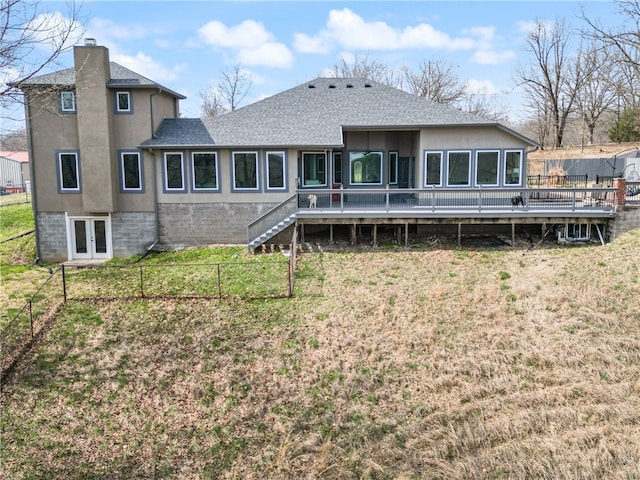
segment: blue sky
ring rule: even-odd
[[[444,60],[453,64],[461,80],[480,92],[501,95],[515,112],[520,98],[513,79],[516,67],[527,62],[522,41],[528,26],[537,19],[550,20],[563,17],[572,26],[582,26],[581,11],[608,24],[620,23],[614,3],[601,1],[547,1],[537,2],[503,1],[493,2],[361,1],[341,2],[319,1],[254,2],[244,1],[124,1],[85,0],[80,10],[87,27],[84,37],[94,37],[98,44],[110,48],[110,59],[189,97],[181,105],[183,117],[199,117],[201,100],[199,95],[210,83],[219,81],[222,72],[239,64],[253,76],[252,92],[243,105],[322,75],[343,57],[368,56],[393,68],[409,67],[415,69],[421,60]],[[65,12],[65,4],[46,0],[44,6],[50,11]],[[71,53],[64,56],[58,68],[73,66]]]

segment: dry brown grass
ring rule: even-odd
[[[552,478],[591,479],[640,477],[640,232],[636,231],[607,246],[532,250],[460,250],[450,249],[304,254],[300,261],[307,278],[322,278],[321,289],[300,291],[295,299],[230,304],[215,302],[148,302],[69,305],[57,323],[12,380],[2,404],[2,478],[230,478],[247,479],[466,478]]]

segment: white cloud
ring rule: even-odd
[[[450,50],[463,49],[471,49],[476,45],[476,41],[470,37],[452,38],[449,34],[435,29],[432,25],[424,23],[399,29],[394,28],[381,21],[368,22],[348,8],[340,10],[331,10],[325,28],[314,36],[299,33],[294,36],[294,46],[298,51],[306,53],[325,53],[335,45],[352,50],[391,50],[407,48],[441,48]],[[481,31],[484,36],[487,32]],[[478,32],[472,32],[477,36]]]
[[[204,43],[211,46],[236,49],[256,47],[273,40],[273,35],[264,28],[263,24],[252,20],[246,20],[235,26],[229,27],[218,21],[210,21],[198,30],[199,36]]]
[[[474,53],[470,59],[474,63],[485,65],[498,65],[503,64],[507,62],[516,58],[516,54],[510,50],[499,51],[488,49],[490,50],[479,50]]]
[[[238,52],[237,60],[244,65],[258,65],[276,68],[290,68],[293,64],[293,56],[287,47],[280,43],[268,42],[254,48],[248,49],[243,49]]]
[[[496,88],[493,83],[489,80],[483,80],[471,79],[466,82],[466,87],[468,92],[474,94],[489,94],[487,95],[497,94],[498,92]]]
[[[42,50],[54,50],[58,48],[67,48],[80,42],[84,31],[82,25],[75,20],[65,17],[61,12],[54,12],[52,13],[44,13],[37,16],[31,21],[28,28],[31,29],[35,46]]]
[[[324,54],[329,52],[332,48],[332,44],[331,40],[325,37],[321,36],[312,37],[301,33],[295,33],[293,45],[295,50],[302,53]]]
[[[123,24],[117,23],[109,19],[97,18],[93,18],[90,23],[87,29],[87,36],[95,38],[98,44],[104,44],[110,41],[128,41],[143,38],[148,35],[149,31],[142,25]]]
[[[135,56],[110,52],[110,56],[112,60],[156,82],[166,82],[176,80],[185,69],[185,65],[178,65],[170,68],[139,51]]]
[[[293,55],[287,46],[282,43],[276,42],[273,34],[265,29],[262,23],[251,20],[246,20],[239,24],[230,27],[218,21],[210,21],[198,30],[198,36],[203,43],[212,47],[230,49],[236,53],[236,61],[244,65],[253,66],[257,65],[278,68],[290,68],[293,64]]]

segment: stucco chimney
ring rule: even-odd
[[[77,114],[81,169],[83,204],[84,210],[89,213],[109,213],[117,210],[117,162],[113,161],[115,154],[113,143],[112,122],[113,100],[111,91],[106,87],[110,77],[110,65],[108,48],[100,46],[76,46],[74,50],[75,76],[77,103]]]

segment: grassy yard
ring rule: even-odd
[[[40,266],[34,266],[35,256],[35,237],[33,233],[18,237],[20,235],[34,230],[33,212],[31,205],[23,203],[0,207],[0,251],[0,282],[2,286],[0,297],[0,325],[13,316],[19,309],[23,307],[27,299],[36,291],[38,287],[49,275],[48,270]],[[3,201],[19,194],[0,197]]]
[[[253,301],[161,301],[71,302],[4,387],[1,417],[0,479],[128,479],[132,478],[335,479],[640,478],[640,231],[634,231],[610,245],[526,250],[427,248],[399,251],[305,253],[300,259],[296,298]]]

